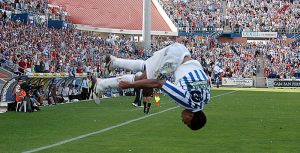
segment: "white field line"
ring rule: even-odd
[[[31,153],[36,152],[47,149],[62,145],[67,143],[81,139],[94,135],[106,132],[116,128],[121,127],[140,120],[144,120],[143,119],[158,115],[165,112],[178,108],[180,107],[178,106],[174,106],[176,107],[172,107],[159,112],[144,116],[134,119],[128,121],[103,129],[93,132],[82,135],[69,139],[57,142],[57,143],[52,144],[37,148],[27,151],[21,152],[24,153]],[[211,98],[219,97],[225,95],[231,94],[236,92],[239,90],[235,90],[235,91],[228,92],[218,95],[217,95]]]

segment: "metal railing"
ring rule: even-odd
[[[212,33],[207,37],[213,38],[216,38],[221,35],[223,31],[216,31]]]
[[[211,32],[222,31],[223,29],[224,28],[209,27],[178,27],[178,31],[181,32],[185,32],[189,33],[194,32],[194,33],[203,32]]]
[[[223,31],[223,28],[221,27],[212,27],[214,26],[208,27],[187,27],[181,26],[183,27],[178,27],[178,31],[181,32],[185,32],[189,33],[193,32],[197,33],[198,32],[210,32]],[[269,30],[264,30],[259,32],[277,32],[279,34],[294,34],[294,37],[298,36],[300,33],[300,28],[276,28]],[[241,28],[231,27],[231,32],[236,33],[242,33],[243,29]]]

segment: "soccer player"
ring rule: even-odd
[[[187,125],[190,129],[195,130],[201,129],[206,123],[206,117],[203,111],[204,107],[210,100],[210,88],[208,84],[208,78],[204,72],[202,66],[197,60],[193,60],[190,53],[186,47],[180,44],[176,43],[155,52],[154,55],[145,61],[141,60],[134,60],[122,59],[111,56],[107,56],[108,70],[118,67],[128,69],[134,71],[140,71],[144,70],[143,74],[139,76],[131,75],[124,75],[120,77],[104,79],[97,79],[97,91],[102,91],[106,88],[111,87],[118,87],[123,89],[130,88],[160,88],[172,98],[178,104],[184,108],[181,115],[183,123]],[[174,73],[175,79],[175,83],[170,82],[160,77]]]

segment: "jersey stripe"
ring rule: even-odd
[[[208,80],[207,76],[205,74],[201,69],[200,71],[201,73],[204,78],[204,80]]]
[[[195,73],[199,81],[200,80],[201,80],[200,76],[197,70],[194,70]]]
[[[185,87],[186,86],[188,82],[188,80],[186,76],[183,77],[184,83]]]
[[[167,81],[161,89],[166,93],[179,104],[185,107],[186,108],[192,109],[190,100],[188,99],[190,98],[186,98],[186,96],[181,93],[183,92],[181,92],[174,87],[170,85],[171,83]]]
[[[192,73],[193,72],[190,72],[188,73],[192,81],[192,82],[196,81]]]
[[[184,95],[183,93],[172,86],[168,84],[165,84],[167,87],[182,97],[185,97],[185,93]]]

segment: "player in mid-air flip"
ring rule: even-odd
[[[106,57],[107,69],[110,70],[117,67],[127,69],[134,71],[143,71],[143,74],[139,76],[131,75],[124,75],[116,78],[100,79],[97,80],[97,84],[96,91],[100,92],[109,87],[118,87],[123,89],[130,88],[159,88],[173,99],[176,103],[185,108],[182,112],[182,120],[190,129],[195,130],[201,129],[206,123],[206,117],[203,111],[204,107],[210,101],[210,88],[208,82],[208,78],[204,72],[202,66],[197,60],[193,60],[190,53],[186,47],[177,43],[175,43],[158,51],[154,52],[154,55],[145,61],[141,60],[133,60],[117,58],[110,55]],[[163,75],[174,73],[175,79],[174,83],[161,79]]]

